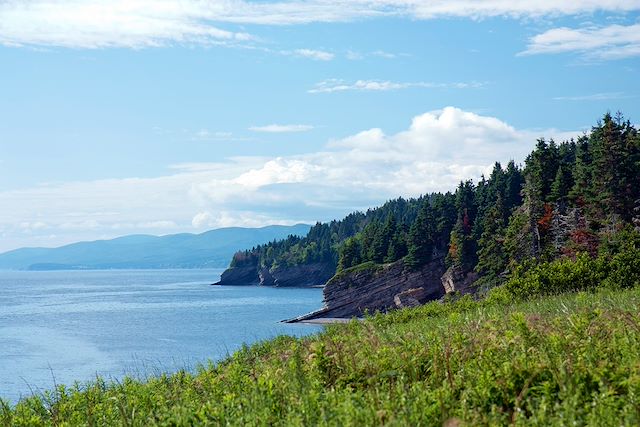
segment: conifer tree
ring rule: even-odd
[[[409,268],[414,269],[430,261],[433,252],[434,244],[434,220],[432,210],[429,201],[425,201],[416,219],[409,230],[407,249],[407,255],[405,258],[405,263]]]
[[[523,174],[512,159],[508,164],[505,173],[505,183],[504,204],[505,212],[509,213],[516,207],[522,205],[522,188],[524,181]]]
[[[504,233],[506,224],[504,214],[504,207],[502,195],[498,192],[498,196],[494,206],[490,208],[485,217],[483,223],[483,232],[478,244],[479,248],[478,253],[478,262],[476,267],[476,271],[484,275],[488,275],[491,277],[496,277],[506,270],[507,262],[507,257],[504,248]]]
[[[558,203],[559,202],[564,203],[566,200],[572,187],[572,177],[570,169],[570,166],[566,166],[563,164],[561,164],[558,169],[554,180],[551,186],[551,192],[549,197],[550,201]]]
[[[358,239],[353,237],[345,240],[340,250],[340,255],[338,265],[338,271],[340,271],[351,267],[360,264],[360,245]]]
[[[456,192],[456,208],[458,217],[455,225],[452,231],[449,252],[449,261],[467,271],[473,270],[477,260],[476,251],[476,241],[473,234],[477,211],[477,207],[475,203],[474,188],[471,181],[461,182]]]

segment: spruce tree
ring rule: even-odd
[[[478,262],[476,267],[476,271],[482,274],[492,277],[496,277],[506,270],[507,262],[507,257],[504,248],[504,233],[506,224],[504,214],[504,207],[502,195],[499,193],[495,204],[487,213],[483,222],[483,232],[478,244]]]
[[[414,269],[430,261],[432,256],[434,245],[434,220],[432,210],[429,201],[425,201],[416,219],[409,230],[407,249],[407,255],[405,258],[405,263],[409,268]]]

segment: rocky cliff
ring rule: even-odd
[[[454,292],[462,294],[473,293],[475,290],[474,285],[480,276],[474,272],[465,272],[460,267],[452,266],[443,275],[441,279],[444,290],[447,294]]]
[[[259,268],[255,266],[237,267],[233,267],[226,270],[222,275],[220,281],[214,285],[226,285],[230,286],[247,285],[254,285],[280,287],[304,287],[323,286],[335,273],[335,267],[330,263],[319,263],[304,264],[295,266],[285,267]]]
[[[246,285],[258,285],[260,281],[258,275],[258,270],[256,266],[245,266],[241,267],[232,267],[225,270],[222,274],[219,282],[213,284],[215,285],[243,286]]]
[[[378,311],[384,312],[392,309],[416,305],[441,298],[446,293],[441,279],[446,270],[444,259],[441,257],[433,260],[417,270],[408,270],[402,260],[386,265],[365,264],[354,267],[338,274],[328,281],[324,288],[324,308],[315,312],[290,320],[294,322],[323,318],[345,318],[362,316],[366,311],[372,313]]]

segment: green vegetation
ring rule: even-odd
[[[446,303],[435,303],[329,327],[319,335],[301,339],[282,337],[245,348],[220,363],[199,368],[196,373],[182,372],[141,381],[131,379],[110,383],[102,380],[66,387],[20,401],[16,406],[0,405],[0,424],[11,426],[54,425],[316,425],[348,426],[371,425],[480,425],[587,425],[598,426],[639,425],[640,415],[640,288],[623,289],[608,279],[623,274],[625,268],[639,279],[638,247],[634,247],[637,263],[629,265],[610,260],[609,275],[598,286],[590,286],[591,269],[579,267],[590,258],[549,263],[490,291],[486,299],[475,301],[468,296]],[[592,291],[533,298],[518,291],[518,282],[550,282],[549,292],[584,286]],[[625,281],[622,287],[640,283]],[[618,254],[634,255],[625,249]]]
[[[488,178],[483,177],[476,184],[471,181],[462,182],[454,193],[432,193],[413,200],[397,199],[364,213],[356,212],[339,221],[315,225],[306,237],[274,242],[235,255],[232,265],[256,264],[267,267],[315,262],[328,262],[339,272],[362,263],[373,262],[379,264],[404,259],[407,268],[419,268],[435,256],[446,256],[447,264],[466,272],[474,271],[480,275],[483,286],[498,286],[524,264],[528,267],[560,258],[575,259],[578,253],[586,253],[594,259],[612,236],[630,226],[640,227],[640,136],[634,126],[620,114],[614,116],[607,114],[592,129],[590,134],[562,143],[540,139],[522,168],[511,161],[505,168],[497,162]]]

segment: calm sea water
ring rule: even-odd
[[[219,359],[236,350],[244,343],[251,343],[281,334],[302,335],[318,332],[318,326],[281,324],[280,321],[321,307],[322,294],[320,289],[282,289],[251,287],[214,287],[208,285],[218,280],[222,270],[138,270],[124,271],[0,272],[0,396],[14,402],[21,396],[50,389],[55,384],[71,384],[75,381],[86,382],[98,374],[117,379],[129,374],[139,377],[186,368],[190,369],[210,359]]]

